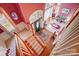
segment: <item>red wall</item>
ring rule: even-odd
[[[19,5],[14,3],[0,3],[0,7],[2,7],[12,19],[16,25],[17,24],[18,24],[22,21],[23,21],[22,15],[20,9],[19,10]],[[19,18],[18,20],[14,20],[11,16],[11,12],[13,12],[14,11],[18,14]]]
[[[64,14],[62,15],[72,16],[73,12],[74,13],[77,8],[79,8],[79,4],[77,3],[62,3],[60,7],[59,14],[62,14],[62,10],[63,8],[67,8],[71,10],[70,11],[69,14]]]
[[[25,3],[20,3],[19,5],[23,14],[26,24],[30,23],[29,22],[29,18],[30,16],[34,11],[39,9],[44,10],[45,6],[45,4],[43,3],[27,3],[23,4]]]

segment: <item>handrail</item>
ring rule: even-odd
[[[24,54],[25,53],[32,56],[35,55],[32,50],[31,50],[27,44],[25,44],[25,42],[20,38],[18,34],[14,32],[14,33],[16,40],[16,45],[17,45],[19,46],[17,46],[20,51],[18,52],[20,52],[20,56],[23,56],[23,50],[21,48],[23,47],[24,48],[25,48]],[[20,41],[23,46],[21,47],[19,45],[19,44],[18,40]],[[19,38],[20,39],[18,39],[18,38]],[[29,51],[26,51],[27,50]],[[18,43],[18,44],[17,44],[17,43]]]
[[[78,14],[79,12],[79,8],[77,8],[73,14],[72,16],[74,17],[71,17],[71,19],[67,25],[66,28],[69,26]]]

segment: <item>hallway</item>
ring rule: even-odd
[[[0,56],[45,56],[68,55],[79,55],[79,50],[78,52],[79,46],[79,4],[77,3],[72,3],[74,4],[70,3],[24,3],[26,4],[22,3],[3,3],[1,4],[0,2]]]

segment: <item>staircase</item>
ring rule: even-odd
[[[40,55],[43,51],[45,48],[44,44],[43,46],[42,43],[35,37],[33,36],[27,40],[27,42],[32,49],[36,54],[36,55]]]
[[[33,36],[29,38],[25,41],[22,40],[17,33],[13,33],[15,34],[16,44],[16,55],[19,56],[36,56],[41,55],[41,54],[44,50],[45,46],[43,45],[42,44],[37,38]]]
[[[56,41],[56,44],[51,54],[52,55],[75,55],[73,56],[78,55],[79,55],[79,10],[78,8],[76,15],[77,16],[74,16],[73,20],[67,28],[65,28],[61,35],[58,37],[57,37],[55,41]]]

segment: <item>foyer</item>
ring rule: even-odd
[[[79,4],[77,3],[0,3],[0,56],[45,56],[68,55],[68,56],[71,55],[79,55]]]

